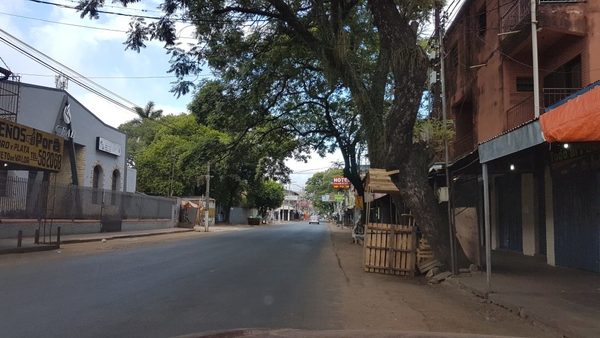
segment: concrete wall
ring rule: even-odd
[[[247,224],[248,222],[247,218],[252,215],[250,210],[246,208],[234,207],[233,206],[230,210],[229,220],[230,224]]]
[[[55,236],[57,227],[61,226],[61,235],[99,233],[101,230],[101,224],[99,220],[83,220],[79,221],[63,220],[54,220],[52,227],[52,236]],[[16,238],[19,230],[23,230],[23,237],[33,237],[38,226],[37,221],[25,220],[3,220],[0,226],[0,238]],[[122,227],[122,231],[130,231],[143,230],[173,228],[177,225],[173,220],[168,219],[150,220],[123,220]],[[46,227],[48,236],[50,230],[50,221],[48,221]]]
[[[90,111],[65,91],[51,88],[27,84],[21,84],[17,122],[50,133],[55,133],[55,127],[61,120],[65,101],[67,97],[71,107],[72,123],[73,130],[75,131],[74,140],[78,146],[76,151],[77,161],[84,164],[78,166],[78,175],[81,179],[80,185],[87,186],[92,186],[93,168],[97,165],[101,166],[103,174],[100,188],[111,189],[113,171],[118,169],[119,175],[117,190],[124,191],[125,163],[125,150],[126,136],[116,129],[104,123]],[[97,137],[102,137],[120,145],[122,149],[121,155],[117,156],[97,150],[96,143]],[[66,177],[68,183],[70,178],[70,169],[68,155],[66,149],[61,170],[57,178]]]
[[[137,171],[136,169],[127,167],[127,179],[125,192],[136,192],[137,182]]]

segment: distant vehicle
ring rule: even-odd
[[[318,224],[320,223],[319,216],[317,215],[311,215],[309,220],[309,224],[315,223],[313,224]]]

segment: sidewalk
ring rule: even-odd
[[[489,296],[489,301],[495,304],[508,309],[524,318],[529,318],[558,330],[568,337],[600,337],[600,275],[595,273],[572,269],[548,266],[538,258],[502,252],[493,252],[491,286],[492,292]],[[482,297],[486,292],[486,277],[485,272],[455,276],[448,279],[447,283],[453,283]]]
[[[177,233],[194,232],[195,230],[188,228],[166,228],[164,229],[156,229],[129,231],[97,233],[75,234],[65,235],[61,236],[61,245],[79,243],[100,241],[104,239],[108,240],[128,238],[153,236],[160,235]],[[50,250],[57,249],[56,243],[34,244],[34,237],[23,237],[21,247],[17,248],[17,238],[4,239],[0,239],[0,254],[21,253]],[[241,231],[259,227],[260,226],[238,225],[215,225],[210,227],[209,233],[215,233],[233,231]],[[51,241],[55,242],[57,240],[54,234]],[[40,242],[44,240],[40,237]]]
[[[137,237],[142,237],[194,231],[192,229],[180,228],[167,228],[163,229],[157,229],[133,231],[99,233],[77,234],[65,235],[61,236],[61,245],[66,244],[100,241],[104,239],[109,240],[113,239]],[[21,248],[17,248],[17,238],[4,239],[0,239],[0,254],[33,252],[37,251],[50,250],[57,248],[55,243],[39,244],[34,244],[34,237],[23,237]],[[54,234],[51,241],[55,242],[57,240]],[[44,238],[40,237],[40,242],[42,242]]]

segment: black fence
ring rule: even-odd
[[[42,182],[16,177],[9,177],[0,174],[0,217],[12,219],[101,219],[107,217],[125,219],[173,219],[173,207],[178,203],[176,199],[152,196],[136,193],[129,193],[69,185],[57,185],[51,181]]]

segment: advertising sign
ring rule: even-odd
[[[120,156],[122,152],[121,147],[120,145],[111,141],[101,137],[97,137],[97,146],[98,150],[117,156]]]
[[[350,187],[350,182],[346,177],[340,176],[335,176],[337,177],[333,177],[332,184],[333,188],[336,189],[349,189]]]
[[[341,194],[336,194],[335,197],[335,201],[338,202],[343,202],[344,200],[344,195],[340,193]]]
[[[324,202],[329,202],[330,200],[330,196],[328,195],[322,195],[321,197],[321,201]]]
[[[29,127],[5,120],[0,119],[0,161],[11,163],[44,170],[59,171],[61,167],[63,150],[63,139],[58,136]]]

